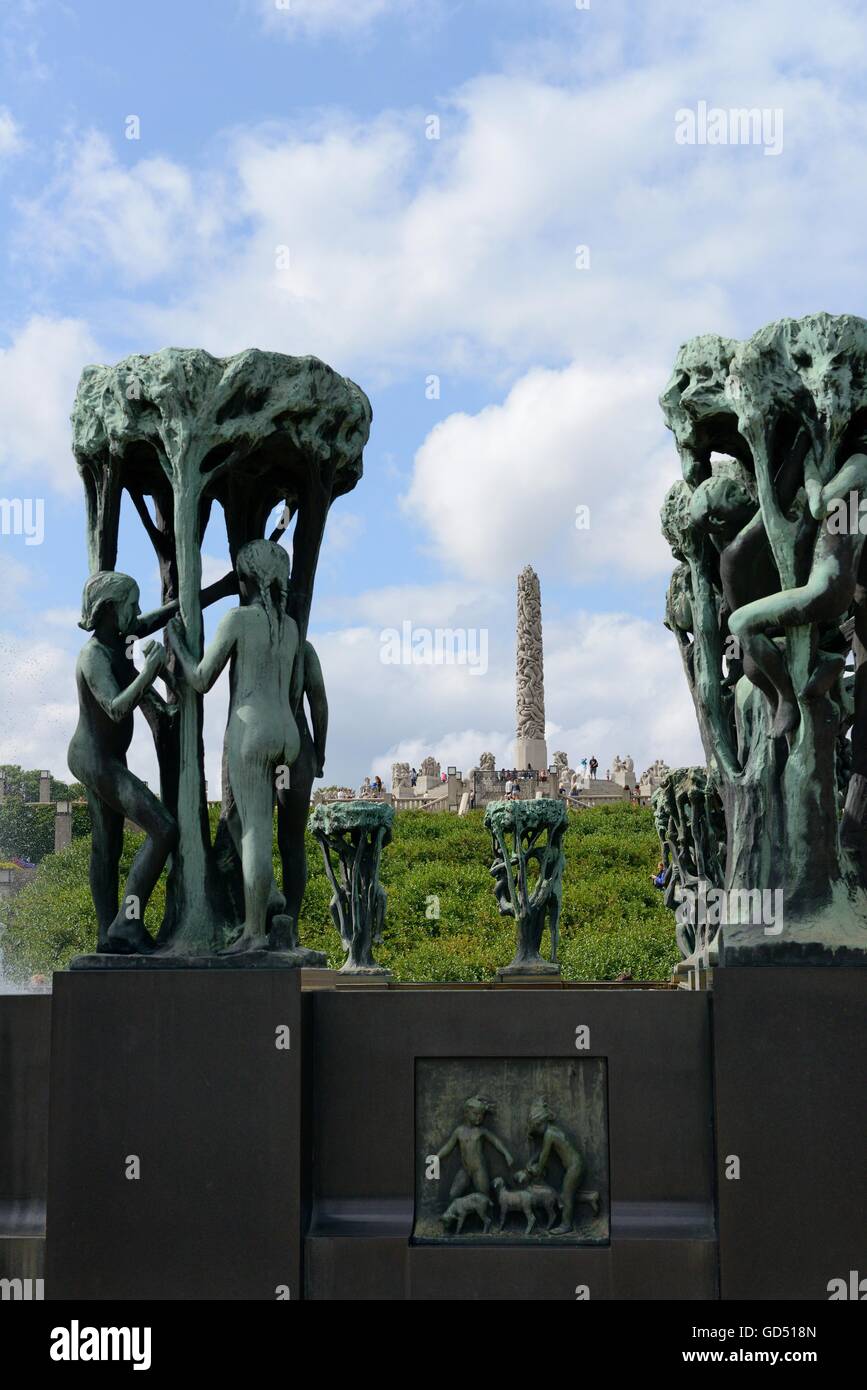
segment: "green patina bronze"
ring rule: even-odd
[[[416,1204],[414,1238],[421,1243],[601,1243],[609,1238],[608,1161],[608,1120],[604,1061],[594,1058],[533,1058],[419,1058],[416,1067],[415,1106],[416,1136]]]
[[[360,801],[346,801],[318,805],[311,815],[309,825],[322,850],[326,872],[333,891],[330,910],[347,955],[342,969],[343,973],[381,975],[390,973],[375,964],[372,953],[373,944],[382,940],[386,908],[386,894],[378,879],[382,849],[391,842],[394,812],[390,805]]]
[[[80,722],[71,753],[97,813],[92,876],[103,951],[149,951],[153,945],[140,919],[126,926],[117,905],[118,828],[127,814],[149,835],[127,890],[143,905],[162,866],[171,854],[166,913],[158,938],[158,947],[182,956],[219,951],[239,932],[236,949],[257,949],[276,920],[282,944],[295,947],[294,926],[306,876],[303,837],[312,779],[322,771],[327,713],[322,673],[307,634],[316,564],[330,504],[357,484],[371,421],[369,401],[357,386],[314,358],[251,350],[222,360],[200,350],[170,349],[83,371],[73,410],[73,448],[86,493],[92,593],[84,598],[94,634],[79,663]],[[210,844],[203,768],[202,697],[225,665],[230,665],[231,703],[224,758],[223,816],[215,847]],[[156,551],[162,582],[162,607],[142,619],[134,580],[115,574],[121,501],[126,490]],[[126,770],[126,758],[135,706],[140,704],[154,732],[161,774],[161,803]],[[201,593],[201,544],[215,502],[222,508],[233,570],[220,583]],[[168,651],[151,646],[141,678],[130,663],[129,639],[152,632],[173,618]],[[241,603],[221,621],[213,645],[203,654],[202,607],[239,590]],[[278,894],[270,869],[271,827],[276,797],[284,895]],[[293,520],[292,569],[276,541]],[[283,504],[283,518],[268,540],[263,531],[273,508]],[[170,698],[162,702],[150,688],[158,673],[166,678]],[[311,733],[303,703],[306,696],[313,726]]]
[[[492,837],[494,890],[500,914],[515,917],[517,946],[513,960],[499,974],[558,974],[560,968],[557,961],[559,919],[562,899],[562,878],[564,863],[562,841],[567,825],[567,807],[561,799],[541,798],[529,801],[504,801],[489,803],[484,822]],[[545,960],[540,953],[545,926],[550,928],[551,960]]]
[[[682,346],[660,403],[680,454],[683,478],[671,487],[662,510],[662,526],[678,564],[669,588],[665,622],[677,637],[706,752],[710,780],[722,798],[727,832],[724,886],[729,899],[720,928],[720,963],[866,963],[867,955],[867,880],[864,855],[867,812],[867,618],[862,507],[867,494],[867,320],[818,314],[772,324],[742,342],[705,334]],[[851,643],[855,676],[845,669]]]
[[[650,799],[660,844],[665,905],[678,913],[676,939],[683,958],[677,972],[686,974],[700,963],[718,964],[718,922],[714,908],[715,898],[708,904],[708,890],[721,890],[724,886],[724,869],[726,849],[726,826],[721,800],[704,767],[689,767],[670,770]]]

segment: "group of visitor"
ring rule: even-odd
[[[521,787],[518,772],[510,772],[506,774],[504,790],[506,800],[522,800]],[[522,780],[526,780],[525,774]]]

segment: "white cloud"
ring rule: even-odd
[[[50,627],[57,627],[67,631],[75,632],[81,616],[80,608],[63,607],[43,610],[40,614],[40,620]]]
[[[205,588],[223,579],[231,565],[228,557],[221,557],[203,552],[201,556],[202,571],[201,580],[201,587]]]
[[[429,538],[453,586],[353,595],[345,607],[317,605],[317,621],[334,609],[333,629],[313,637],[323,656],[334,716],[327,777],[353,781],[409,746],[468,766],[487,743],[505,759],[513,718],[512,589],[499,605],[484,582],[511,577],[528,556],[575,579],[655,576],[670,565],[657,534],[657,511],[674,459],[655,404],[677,342],[697,331],[747,332],[782,313],[849,309],[861,273],[867,190],[851,172],[863,163],[867,110],[862,80],[867,28],[843,0],[769,0],[763,4],[633,6],[612,1],[572,20],[593,27],[594,42],[528,50],[503,74],[479,77],[442,97],[440,141],[424,140],[425,106],[361,120],[333,112],[308,123],[228,133],[215,166],[201,170],[156,155],[124,165],[101,136],[89,135],[63,152],[68,166],[26,215],[27,252],[107,280],[112,321],[141,346],[197,342],[220,354],[251,345],[317,353],[374,389],[381,380],[418,378],[420,411],[426,374],[441,373],[444,419],[418,450],[406,513]],[[639,766],[659,755],[673,762],[702,757],[673,639],[657,626],[611,614],[579,617],[567,629],[545,623],[550,747],[565,746],[573,759],[595,750],[604,767],[613,754],[630,752]],[[66,420],[80,364],[97,355],[80,321],[35,319],[6,351],[0,373],[0,461],[77,489]],[[395,613],[416,623],[486,623],[499,640],[484,679],[460,669],[384,667],[379,659],[381,631]],[[675,146],[674,112],[697,102],[784,108],[785,148],[776,160],[757,150]],[[377,19],[384,3],[294,0],[292,18],[308,32]],[[448,406],[452,377],[486,381],[499,403],[464,415]],[[209,777],[214,788],[224,716],[210,702],[208,720]],[[590,531],[574,530],[575,506],[590,506]],[[590,247],[590,270],[574,268],[578,244]],[[278,268],[277,247],[289,247],[289,270]],[[124,303],[116,275],[137,292]],[[290,18],[262,6],[275,27]]]
[[[548,753],[563,748],[574,762],[595,752],[605,770],[616,753],[632,755],[639,771],[659,756],[673,765],[705,762],[674,639],[660,626],[619,613],[578,614],[572,620],[545,624],[545,680]],[[348,645],[336,634],[320,645],[330,692],[338,688],[326,781],[374,771],[387,778],[393,761],[417,763],[428,754],[468,772],[484,749],[494,751],[499,766],[509,766],[514,757],[514,688],[513,651],[508,641],[499,646],[487,676],[476,678],[444,668],[375,667],[373,635]],[[357,746],[357,727],[368,729],[366,744],[379,750],[364,767]],[[363,689],[352,678],[362,669],[364,673]]]
[[[6,106],[0,108],[0,160],[16,155],[22,150],[24,142],[21,133],[21,128]]]
[[[4,606],[8,612],[12,606],[16,604],[24,589],[29,586],[31,578],[31,569],[7,554],[0,553],[0,593],[2,593]],[[7,537],[1,537],[0,544],[6,546],[9,542]]]
[[[24,229],[18,241],[18,254],[30,254],[56,270],[83,256],[109,262],[130,285],[152,280],[189,262],[208,262],[211,240],[222,223],[223,213],[219,189],[211,179],[198,179],[179,163],[160,156],[145,157],[127,167],[118,160],[105,136],[93,130],[67,139],[59,153],[61,169],[39,198],[23,203]]]
[[[364,384],[413,375],[442,374],[446,402],[451,372],[508,382],[519,369],[624,354],[668,362],[677,340],[701,330],[746,331],[777,314],[846,306],[861,269],[867,190],[853,178],[867,134],[867,103],[857,86],[865,43],[844,4],[815,5],[768,5],[774,17],[796,12],[802,33],[743,4],[693,18],[679,5],[640,20],[617,4],[593,18],[592,70],[545,73],[538,64],[473,79],[434,104],[442,122],[440,140],[425,140],[425,108],[386,112],[363,121],[333,111],[302,123],[229,132],[219,166],[198,171],[156,156],[125,168],[95,134],[73,146],[71,165],[39,203],[39,224],[58,258],[78,248],[137,284],[174,275],[176,292],[129,306],[128,329],[149,342],[199,342],[222,354],[251,345],[316,354],[354,371]],[[783,107],[786,145],[779,159],[764,159],[761,150],[678,146],[674,139],[674,111],[701,98],[712,104]],[[578,245],[590,246],[590,270],[574,266]],[[822,254],[823,237],[833,229],[835,257]]]
[[[676,470],[671,449],[661,444],[654,397],[664,370],[622,361],[617,367],[594,367],[577,363],[561,371],[535,369],[517,382],[501,406],[489,406],[475,415],[455,414],[434,428],[417,452],[412,483],[403,503],[405,512],[431,535],[438,557],[448,566],[475,579],[513,574],[517,557],[545,557],[550,567],[575,579],[603,576],[616,568],[618,575],[644,577],[671,571],[670,552],[660,537],[658,516],[661,499]],[[589,529],[577,529],[576,522],[586,519],[579,507],[589,508]]]
[[[417,8],[417,0],[256,0],[266,31],[290,40],[305,37],[318,38],[326,34],[335,37],[355,35],[388,15],[403,18]]]
[[[352,550],[365,530],[365,519],[357,513],[344,510],[339,510],[329,514],[324,540],[325,553],[344,553]]]
[[[65,648],[40,638],[25,638],[7,631],[0,633],[0,762],[11,762],[32,768],[50,768],[62,780],[66,775],[66,752],[77,716],[74,673],[75,657]]]
[[[494,751],[501,766],[512,761],[515,717],[514,590],[512,584],[499,590],[434,585],[426,596],[422,586],[369,591],[347,601],[351,614],[367,614],[366,623],[315,633],[312,639],[322,661],[331,711],[326,780],[356,785],[367,772],[389,777],[392,761],[407,760],[416,765],[428,753],[467,772],[486,748]],[[662,626],[621,612],[587,613],[544,619],[545,595],[543,582],[544,662],[549,755],[563,747],[574,761],[595,751],[604,769],[616,753],[631,754],[640,770],[660,755],[673,765],[705,761],[674,638]],[[416,625],[452,627],[488,622],[488,672],[473,676],[467,666],[383,664],[382,627],[399,625],[407,617]],[[218,744],[215,734],[212,755],[216,769]]]
[[[80,492],[80,483],[72,454],[69,417],[82,366],[99,358],[99,351],[86,324],[78,319],[34,316],[22,327],[9,346],[0,350],[0,462],[4,475],[4,491],[9,492],[10,479],[23,481],[34,496],[44,495],[44,489],[54,487],[67,494]]]
[[[392,761],[408,760],[416,765],[429,753],[467,773],[483,750],[494,750],[500,766],[513,761],[514,715],[514,646],[510,592],[506,619],[504,592],[491,630],[488,672],[474,677],[466,666],[384,665],[380,622],[331,628],[312,637],[323,665],[331,713],[325,781],[358,786],[365,774],[378,772],[389,779]],[[545,680],[549,756],[562,747],[574,762],[595,752],[604,770],[616,753],[633,755],[639,771],[659,755],[673,765],[704,761],[674,639],[660,625],[619,613],[577,613],[573,618],[545,621]],[[39,637],[0,634],[0,760],[47,767],[66,777],[66,750],[76,722],[74,616],[51,611],[39,618],[55,626],[61,616],[70,620],[68,648]],[[205,701],[206,774],[211,800],[220,797],[222,745],[228,706],[228,680],[225,672]],[[436,587],[426,600],[421,589],[410,592],[410,611],[453,627],[467,614],[459,592],[449,595]],[[138,715],[129,764],[156,791],[159,778],[150,732]],[[401,622],[402,600],[395,590],[356,595],[358,608],[383,621]],[[483,612],[488,600],[480,590],[472,598]]]
[[[378,629],[398,627],[405,621],[430,628],[500,622],[504,615],[504,592],[485,585],[451,581],[435,584],[394,584],[356,593],[316,599],[313,616],[315,623],[336,622],[346,625],[352,622]],[[509,612],[514,605],[509,591]]]

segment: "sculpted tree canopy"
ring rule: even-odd
[[[720,938],[722,963],[864,961],[867,936],[864,851],[867,798],[867,711],[865,707],[864,502],[867,491],[867,321],[851,316],[815,315],[771,324],[742,343],[708,334],[682,346],[660,404],[677,443],[684,477],[669,490],[662,511],[662,528],[678,564],[669,587],[665,623],[677,636],[703,739],[710,776],[722,796],[727,827],[725,886],[731,896]],[[781,889],[785,919],[764,920],[755,894]],[[850,638],[854,632],[855,672],[846,671]]]

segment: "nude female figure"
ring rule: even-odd
[[[228,950],[234,952],[266,948],[269,908],[274,912],[276,896],[283,903],[274,883],[272,850],[277,768],[292,766],[301,748],[298,730],[290,705],[290,686],[300,638],[295,620],[286,612],[289,578],[289,559],[285,548],[263,538],[245,544],[238,553],[236,565],[241,605],[222,617],[213,640],[198,664],[187,649],[179,618],[170,623],[167,636],[186,680],[201,694],[210,690],[226,665],[230,664],[230,700],[225,742],[228,775],[235,804],[229,827],[241,860],[244,889],[245,917],[240,935]]]
[[[88,578],[83,591],[81,628],[94,634],[79,654],[76,670],[80,717],[68,750],[70,771],[86,787],[92,827],[90,884],[98,921],[97,951],[118,954],[151,952],[155,945],[144,926],[144,913],[154,886],[176,842],[177,828],[173,817],[140,779],[127,768],[126,755],[133,735],[135,707],[148,700],[162,716],[169,718],[172,710],[151,687],[167,657],[161,645],[149,641],[144,648],[144,669],[137,673],[130,654],[130,638],[154,631],[177,606],[172,604],[142,619],[139,608],[139,589],[132,577],[113,571],[101,571]],[[118,907],[118,872],[125,816],[145,831],[147,839],[134,858],[124,892],[124,903]]]

